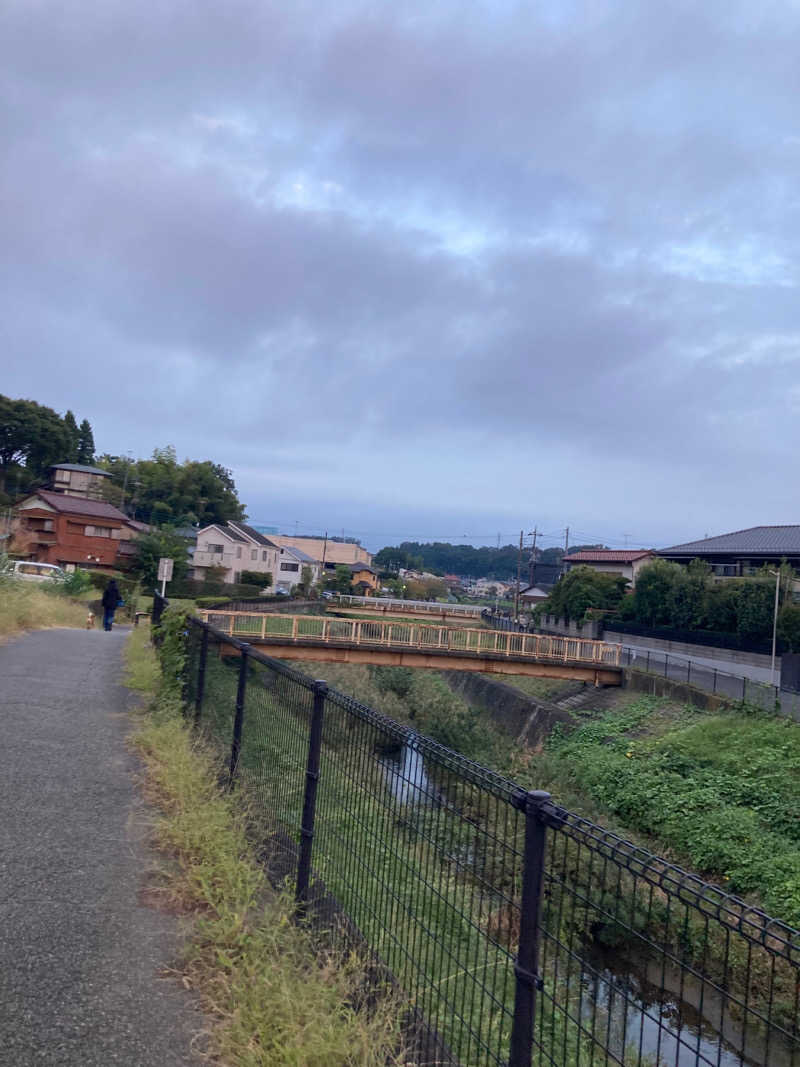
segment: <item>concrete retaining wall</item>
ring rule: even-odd
[[[540,746],[546,739],[557,722],[574,727],[575,721],[568,712],[547,701],[529,697],[513,687],[484,677],[480,673],[460,671],[441,671],[441,675],[451,689],[468,704],[485,712],[500,729],[520,742],[534,747]]]

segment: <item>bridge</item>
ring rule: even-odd
[[[277,658],[333,662],[362,663],[432,669],[458,670],[575,679],[599,685],[621,685],[620,646],[579,638],[528,634],[393,621],[342,619],[318,616],[203,610],[198,615],[219,631],[258,646],[268,646],[269,653]],[[221,645],[221,654],[238,653]]]
[[[363,597],[340,594],[331,602],[339,614],[354,615],[372,614],[385,616],[393,614],[411,618],[419,618],[480,620],[483,608],[477,606],[436,602],[370,597]]]

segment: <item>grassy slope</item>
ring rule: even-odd
[[[554,737],[541,754],[518,749],[478,713],[449,691],[441,678],[426,672],[383,672],[364,666],[317,664],[309,672],[397,720],[405,722],[527,786],[549,790],[559,803],[665,855],[736,892],[761,901],[770,913],[800,926],[800,730],[792,721],[734,711],[713,715],[644,696],[608,712],[582,711],[583,724],[568,737]]]
[[[127,683],[148,697],[153,713],[145,718],[134,739],[147,767],[146,790],[163,814],[156,824],[156,839],[167,855],[177,861],[165,869],[158,891],[164,903],[195,916],[186,952],[184,981],[198,992],[204,1008],[217,1021],[211,1036],[212,1049],[227,1065],[255,1066],[365,1067],[398,1063],[393,1052],[398,1043],[398,1006],[389,995],[372,997],[368,1014],[353,1007],[363,996],[365,969],[359,958],[322,956],[313,947],[310,933],[291,923],[291,901],[271,891],[248,843],[243,817],[231,798],[218,790],[216,758],[199,748],[183,722],[175,698],[155,695],[161,676],[148,641],[148,627],[140,627],[129,638]]]
[[[55,591],[46,591],[39,583],[16,581],[0,583],[0,638],[7,637],[29,630],[53,627],[81,627],[85,625],[87,610],[86,604],[59,594]]]

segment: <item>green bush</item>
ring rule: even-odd
[[[241,573],[242,584],[254,586],[260,589],[269,588],[273,583],[273,577],[271,573],[263,573],[244,570]]]

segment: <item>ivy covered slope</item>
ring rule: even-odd
[[[800,730],[794,722],[769,716],[729,713],[710,715],[689,708],[678,710],[647,697],[586,722],[569,735],[553,736],[546,749],[558,766],[558,777],[624,826],[650,836],[675,854],[676,858],[740,895],[756,895],[769,913],[796,926],[800,925]]]

